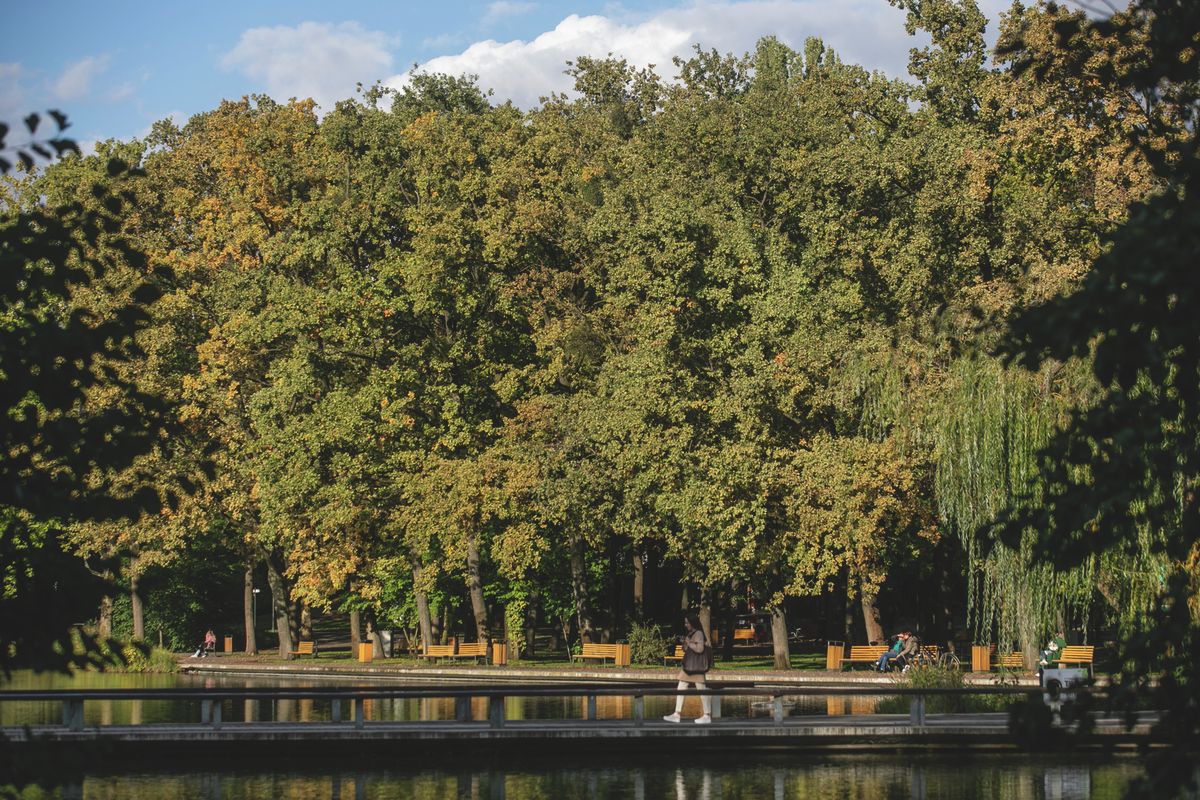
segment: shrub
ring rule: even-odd
[[[628,636],[631,654],[631,662],[638,664],[653,664],[661,661],[670,643],[662,634],[657,626],[646,624],[634,623]]]

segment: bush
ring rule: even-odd
[[[115,639],[100,640],[87,671],[106,670],[116,672],[145,673],[167,673],[177,671],[178,666],[173,653],[159,647],[151,647],[144,643],[125,642]],[[76,655],[85,655],[85,644],[78,630],[74,630],[71,637]]]
[[[975,713],[1006,710],[1015,701],[1011,697],[991,695],[963,695],[939,695],[929,696],[926,701],[926,713]],[[964,673],[960,670],[942,667],[911,668],[897,677],[897,685],[905,688],[922,689],[964,689]],[[908,713],[910,697],[888,698],[879,704],[878,713]]]
[[[636,664],[654,664],[660,662],[666,653],[670,643],[661,633],[660,629],[653,625],[634,623],[628,636],[631,654],[631,661]]]

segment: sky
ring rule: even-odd
[[[571,89],[565,63],[577,57],[616,55],[638,66],[654,64],[663,77],[674,78],[673,56],[688,56],[695,44],[724,53],[748,53],[759,38],[769,34],[798,49],[809,36],[820,37],[846,61],[904,77],[910,47],[920,43],[904,32],[904,13],[882,0],[651,0],[549,2],[544,0],[347,0],[337,3],[308,0],[212,0],[202,3],[173,0],[5,1],[4,26],[0,34],[0,119],[11,124],[30,112],[58,108],[72,120],[70,134],[86,147],[108,138],[127,139],[146,135],[154,121],[170,117],[183,124],[189,116],[215,108],[221,100],[265,93],[280,101],[311,96],[321,108],[331,109],[337,100],[354,96],[356,83],[401,86],[414,65],[426,71],[476,75],[497,102],[511,100],[523,108],[535,107],[542,96]],[[989,21],[989,41],[994,41],[996,21],[1012,0],[977,0]]]

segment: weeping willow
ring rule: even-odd
[[[978,642],[997,642],[1027,651],[1035,650],[1038,640],[1057,628],[1086,624],[1095,591],[1095,561],[1069,571],[1060,571],[1033,558],[1035,532],[1027,530],[1016,548],[981,539],[979,532],[1005,508],[1037,502],[1041,492],[1038,453],[1049,441],[1063,414],[1033,374],[1005,368],[993,360],[962,359],[953,366],[943,397],[940,424],[934,429],[936,462],[935,489],[939,517],[964,543],[968,564],[968,618]]]

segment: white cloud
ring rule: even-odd
[[[809,36],[821,37],[843,60],[903,77],[906,73],[909,49],[920,42],[904,32],[904,13],[881,0],[746,0],[737,2],[699,2],[630,21],[608,16],[568,16],[552,29],[528,41],[479,41],[455,55],[438,56],[418,66],[420,71],[479,75],[482,89],[493,88],[497,100],[511,99],[523,108],[535,105],[540,97],[571,88],[571,79],[563,73],[566,63],[580,56],[604,57],[610,52],[638,67],[654,63],[660,75],[674,77],[673,56],[689,56],[693,45],[739,54],[752,50],[758,39],[769,34],[798,49]],[[994,23],[1000,12],[1008,8],[1008,0],[981,0],[980,6]],[[385,83],[402,88],[408,75],[395,75]]]
[[[388,75],[392,67],[392,37],[380,32],[366,30],[353,21],[336,24],[304,22],[295,27],[285,26],[251,28],[243,32],[236,46],[222,58],[221,65],[226,68],[234,68],[262,83],[262,88],[278,100],[313,97],[324,110],[332,109],[335,101],[353,96],[356,82],[371,83]]]
[[[94,57],[87,57],[67,67],[51,87],[54,98],[61,102],[71,102],[87,99],[91,92],[93,80],[108,69],[109,57],[105,55]]]
[[[486,25],[494,23],[506,17],[519,16],[535,9],[537,3],[529,2],[520,2],[513,0],[498,0],[489,4],[482,21]]]

